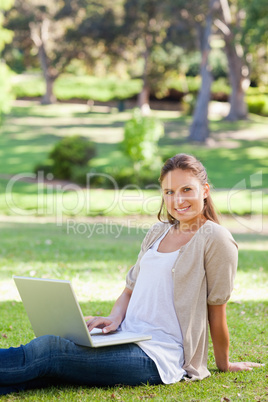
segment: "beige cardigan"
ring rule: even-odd
[[[172,269],[174,285],[174,303],[177,316],[182,330],[185,362],[183,367],[192,380],[200,380],[210,375],[207,366],[208,342],[208,329],[207,304],[214,305],[220,305],[226,303],[230,297],[237,268],[238,254],[237,245],[229,231],[223,227],[211,221],[207,221],[187,244],[181,247],[179,255]],[[150,229],[143,240],[136,264],[128,272],[125,285],[133,291],[140,267],[140,260],[144,254],[151,246],[167,229],[171,225],[158,222]]]

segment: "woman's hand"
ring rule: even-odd
[[[226,304],[223,305],[208,305],[208,316],[210,327],[211,336],[213,344],[215,358],[217,366],[219,370],[224,372],[231,371],[235,372],[240,371],[250,371],[255,367],[259,367],[263,366],[263,364],[251,362],[239,362],[229,363],[229,336],[226,317]]]
[[[86,323],[88,329],[90,332],[93,328],[97,328],[102,329],[103,334],[104,333],[108,333],[112,331],[114,331],[118,328],[120,324],[120,320],[115,317],[95,317],[89,316],[84,318],[87,319],[85,320],[89,319]]]
[[[115,303],[109,316],[107,317],[97,317],[89,316],[85,317],[85,320],[89,320],[86,323],[88,330],[90,331],[94,328],[102,329],[102,333],[108,333],[117,329],[123,320],[125,316],[130,299],[131,298],[132,290],[125,288],[120,296]]]
[[[235,362],[229,364],[229,368],[228,370],[233,372],[242,371],[244,370],[247,371],[253,370],[254,367],[261,367],[265,365],[263,364],[251,362]]]

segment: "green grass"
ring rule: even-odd
[[[1,213],[7,215],[30,216],[43,216],[56,217],[60,222],[63,217],[84,216],[124,216],[147,215],[156,216],[159,210],[161,201],[161,195],[160,190],[138,189],[120,189],[116,190],[90,189],[83,189],[82,187],[65,184],[63,186],[55,184],[53,188],[51,182],[46,185],[41,184],[40,185],[20,182],[13,182],[0,181],[0,209]],[[230,190],[212,192],[212,197],[218,210],[223,214],[240,215],[268,215],[268,193],[260,189],[253,192],[249,190],[243,189],[237,192]]]
[[[107,315],[124,286],[125,275],[131,265],[135,262],[141,241],[148,226],[147,221],[137,221],[135,227],[124,226],[129,222],[103,222],[98,218],[88,226],[85,233],[81,234],[82,225],[89,225],[88,221],[77,221],[68,228],[68,223],[58,227],[54,224],[20,223],[4,222],[0,223],[1,237],[0,264],[0,347],[16,346],[32,339],[33,333],[23,307],[11,278],[13,274],[66,279],[72,280],[84,314]],[[103,389],[80,387],[53,387],[46,390],[38,390],[0,397],[4,401],[57,401],[100,401],[107,400],[136,401],[146,399],[157,401],[219,401],[223,398],[228,398],[232,401],[267,401],[267,368],[256,369],[252,372],[234,373],[220,373],[216,368],[213,357],[212,347],[210,342],[208,366],[212,374],[210,378],[194,383],[181,383],[165,386],[117,387]],[[231,341],[230,355],[232,360],[250,360],[268,363],[266,325],[268,308],[267,295],[268,265],[266,254],[268,243],[268,235],[239,233],[234,235],[239,244],[239,265],[234,292],[228,306],[228,319]]]
[[[28,106],[14,107],[7,117],[1,130],[0,143],[0,173],[13,174],[33,171],[35,164],[43,162],[55,142],[64,136],[78,134],[86,136],[97,144],[97,158],[92,162],[92,166],[101,169],[116,164],[123,167],[130,163],[127,158],[123,156],[119,144],[123,137],[124,124],[130,117],[130,111],[122,113],[90,110],[88,105],[58,104],[49,106],[32,105]],[[191,120],[185,117],[180,117],[177,112],[158,111],[154,113],[165,123],[165,136],[159,141],[159,154],[165,158],[177,152],[184,152],[193,153],[205,163],[211,181],[216,188],[231,188],[245,178],[247,182],[251,175],[257,172],[262,172],[262,187],[268,187],[268,151],[267,118],[252,116],[251,121],[234,123],[211,120],[212,139],[216,143],[211,147],[189,144],[186,140]]]
[[[97,147],[97,157],[93,160],[91,165],[95,172],[112,172],[115,165],[119,169],[130,165],[129,160],[121,153],[120,142],[123,137],[123,125],[130,117],[130,110],[119,114],[116,109],[90,108],[86,105],[64,104],[43,106],[32,103],[15,106],[7,117],[1,130],[0,141],[0,173],[3,177],[0,181],[1,194],[0,199],[0,211],[4,214],[13,214],[12,209],[6,203],[6,188],[8,181],[5,175],[21,174],[31,178],[35,166],[45,160],[53,144],[64,136],[78,134],[86,136],[95,142]],[[188,143],[186,139],[191,119],[186,117],[180,117],[178,112],[158,111],[153,113],[164,122],[166,135],[159,143],[159,153],[164,159],[178,152],[192,153],[202,160],[207,169],[210,180],[217,190],[214,196],[216,205],[221,212],[241,214],[262,213],[267,214],[268,204],[266,191],[261,195],[259,188],[268,188],[268,151],[267,118],[252,116],[250,121],[233,123],[216,120],[211,120],[213,146],[202,146]],[[41,197],[41,208],[36,215],[55,215],[55,210],[59,209],[66,215],[123,215],[126,208],[127,214],[155,213],[158,207],[159,194],[145,191],[139,200],[137,191],[120,192],[121,202],[108,211],[107,210],[115,196],[111,191],[91,190],[90,197],[82,192],[67,193],[66,186],[62,191],[57,188],[46,187],[41,190],[33,183],[16,182],[12,188],[12,195],[17,206],[34,216],[38,206],[40,191],[44,193]],[[90,208],[79,205],[75,208],[77,197],[90,199]],[[217,189],[235,188],[230,192]],[[237,186],[244,191],[235,192]],[[143,199],[153,200],[145,204]],[[151,183],[157,185],[156,178]],[[131,200],[125,200],[126,196],[130,196]],[[43,201],[47,206],[42,209]],[[64,208],[62,199],[66,200]],[[260,203],[263,198],[263,207]],[[123,202],[127,208],[122,207]]]

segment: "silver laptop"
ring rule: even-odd
[[[112,333],[105,334],[99,329],[95,329],[89,333],[86,323],[71,284],[70,281],[33,278],[15,276],[13,277],[36,337],[44,335],[56,335],[70,340],[79,345],[90,347],[99,347],[148,340],[152,338],[150,335],[127,332],[118,330]]]

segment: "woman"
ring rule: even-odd
[[[126,279],[126,287],[114,306],[109,317],[91,317],[87,322],[88,329],[102,328],[103,334],[119,329],[152,334],[152,340],[129,344],[92,349],[79,346],[68,340],[53,336],[46,336],[35,339],[28,344],[18,348],[0,349],[0,394],[55,384],[64,383],[94,386],[110,386],[118,384],[137,385],[147,383],[152,384],[173,383],[187,377],[193,380],[202,379],[210,375],[207,368],[208,328],[209,324],[217,367],[222,371],[250,370],[261,364],[248,362],[233,363],[229,361],[229,338],[226,317],[226,305],[231,293],[237,266],[237,245],[229,232],[218,223],[218,219],[212,203],[206,171],[201,163],[191,155],[179,154],[168,160],[162,168],[160,179],[163,195],[162,205],[158,217],[160,221],[149,230],[144,240],[136,263],[130,270]],[[167,221],[162,222],[162,215],[167,216]]]

